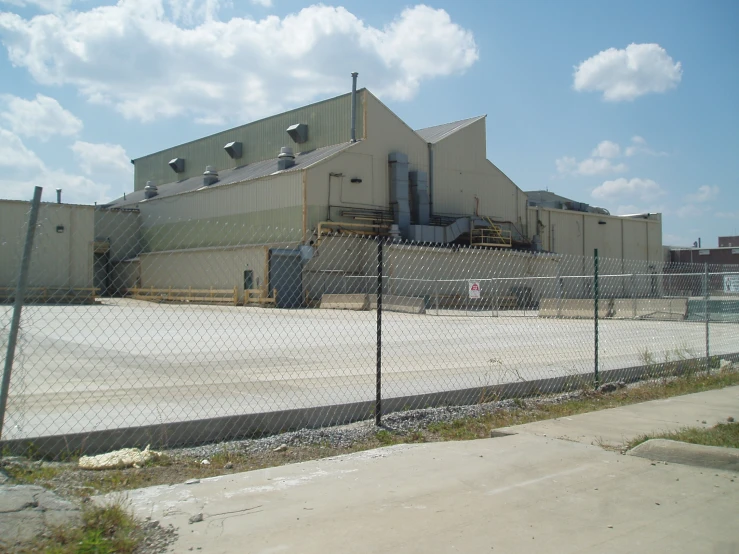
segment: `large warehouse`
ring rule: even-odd
[[[337,234],[366,236],[385,235],[420,245],[471,245],[514,252],[546,252],[589,256],[599,247],[601,256],[621,260],[662,261],[661,216],[655,213],[620,218],[577,202],[560,202],[533,192],[530,198],[487,158],[485,115],[414,131],[366,89],[356,90],[356,74],[352,92],[160,151],[134,160],[134,190],[95,211],[95,284],[106,291],[152,287],[237,289],[233,293],[243,301],[246,290],[281,291],[277,304],[284,307],[305,305],[307,297],[327,291],[327,281],[339,275],[371,274],[372,254],[365,239],[342,243],[342,255],[329,255]],[[450,258],[436,268],[441,271],[456,263]]]

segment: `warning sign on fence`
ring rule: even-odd
[[[479,281],[469,281],[469,299],[479,299],[481,295],[481,287]]]

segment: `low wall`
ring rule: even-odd
[[[581,319],[593,319],[594,315],[594,300],[590,299],[570,299],[542,298],[539,304],[539,317],[553,317]],[[612,300],[604,299],[599,301],[598,313],[600,318],[606,318],[611,316],[613,312],[613,304]]]
[[[620,319],[647,319],[673,321],[682,321],[687,317],[688,300],[684,298],[659,299],[647,298],[641,299],[614,299],[613,302],[614,311],[613,318]]]
[[[355,310],[359,311],[364,310],[368,310],[368,302],[367,295],[363,294],[323,294],[321,298],[320,305],[320,309],[334,309]]]
[[[383,311],[388,311],[418,314],[425,314],[425,299],[421,297],[413,297],[389,295],[382,295],[383,305]],[[377,295],[368,295],[369,310],[375,310],[377,307]]]
[[[366,310],[375,310],[377,307],[376,295],[354,294],[325,294],[321,296],[320,308],[325,309]],[[426,309],[425,304],[425,299],[420,297],[411,297],[391,295],[383,295],[383,310],[397,312],[417,314],[424,314]]]

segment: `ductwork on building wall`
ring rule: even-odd
[[[214,166],[208,165],[205,170],[203,174],[203,185],[207,187],[219,181],[219,177],[216,169]]]
[[[225,144],[224,149],[229,156],[233,159],[238,159],[242,157],[243,151],[243,143],[236,141],[232,142]]]
[[[177,173],[183,173],[185,166],[185,159],[177,157],[169,161],[168,164],[173,171]]]
[[[278,170],[284,170],[289,168],[295,165],[295,157],[293,151],[291,147],[282,147],[278,156]]]
[[[300,144],[307,142],[308,138],[308,125],[301,123],[292,125],[287,128],[287,132],[290,137],[295,143]]]
[[[428,225],[430,218],[429,189],[427,173],[423,171],[410,171],[409,176],[411,203],[411,220],[414,224],[423,225]]]
[[[389,153],[388,160],[389,164],[390,196],[390,203],[394,219],[394,223],[398,225],[400,232],[403,237],[408,237],[410,228],[411,220],[409,194],[409,180],[408,159],[407,155],[397,152]]]

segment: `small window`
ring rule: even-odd
[[[735,248],[731,250],[731,253],[735,255],[739,255],[739,248]]]
[[[710,255],[710,250],[699,250],[699,255]]]

